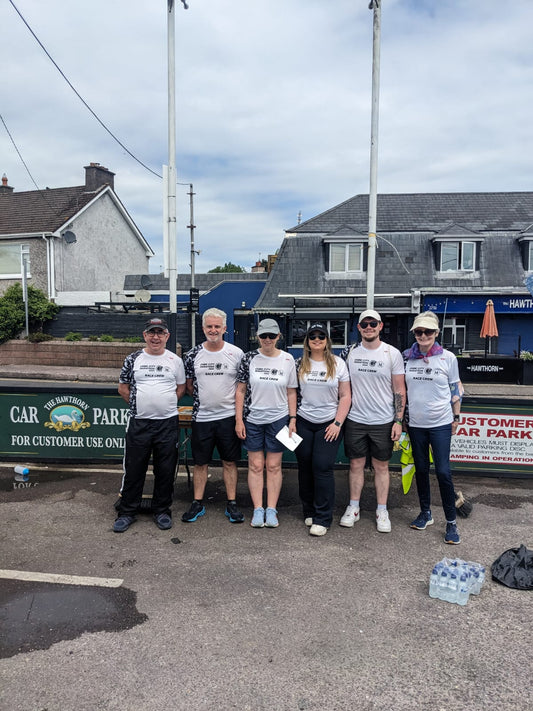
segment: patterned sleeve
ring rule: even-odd
[[[351,349],[351,345],[347,345],[349,346],[344,347],[340,353],[339,352],[339,357],[344,361],[346,362],[348,358],[349,353]]]
[[[133,373],[134,363],[136,358],[142,351],[138,351],[133,353],[132,353],[125,358],[124,362],[119,378],[119,383],[126,384],[131,384],[133,381]]]
[[[198,345],[186,353],[183,360],[184,364],[186,379],[195,379],[194,364],[195,358],[199,350],[203,346]]]
[[[256,349],[245,354],[241,360],[237,374],[237,382],[248,383],[249,379],[250,363],[253,358],[258,352]]]

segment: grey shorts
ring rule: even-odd
[[[345,422],[344,445],[345,454],[350,459],[356,459],[365,458],[369,455],[379,461],[389,461],[392,455],[394,443],[391,437],[393,422],[382,424],[373,425],[357,423],[347,419]]]

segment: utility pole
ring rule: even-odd
[[[194,231],[195,229],[194,218],[193,197],[195,193],[193,191],[193,186],[192,182],[189,186],[190,190],[189,194],[190,198],[190,223],[188,226],[190,233],[191,282],[190,297],[191,323],[191,347],[196,346],[196,315],[197,311],[195,307],[196,302],[195,285],[195,258],[196,252],[194,242]]]
[[[376,251],[377,245],[376,235],[377,225],[377,173],[379,106],[380,59],[381,11],[381,0],[371,0],[369,7],[373,12],[373,45],[371,129],[370,168],[369,209],[368,255],[367,264],[367,291],[366,308],[374,308],[375,276]]]

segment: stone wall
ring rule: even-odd
[[[0,345],[0,366],[10,364],[26,364],[104,368],[121,368],[125,357],[130,353],[141,347],[145,344],[124,343],[120,342],[110,343],[83,341],[73,342],[61,340],[56,340],[39,343],[32,343],[25,340],[11,340]]]

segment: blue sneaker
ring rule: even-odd
[[[265,524],[266,527],[279,527],[279,522],[277,516],[277,510],[271,507],[267,507],[266,511]]]
[[[460,537],[458,531],[456,522],[447,522],[446,527],[446,532],[444,537],[445,543],[449,544],[456,545],[460,543]]]
[[[428,525],[433,525],[434,521],[432,517],[431,511],[421,511],[419,515],[411,522],[410,527],[414,529],[420,530],[424,530]]]
[[[194,499],[188,511],[185,512],[182,516],[182,522],[193,522],[197,520],[201,516],[205,515],[205,508],[201,502]]]
[[[167,530],[172,528],[172,517],[168,513],[162,512],[164,513],[154,514],[153,519],[158,528],[162,530]]]
[[[113,532],[125,532],[135,520],[135,516],[125,515],[118,516],[113,525]]]
[[[265,511],[263,507],[259,507],[254,509],[252,520],[250,525],[257,528],[264,527],[265,523]]]
[[[241,511],[237,507],[236,502],[228,500],[225,512],[226,517],[228,518],[231,523],[240,523],[244,522],[244,516]]]

